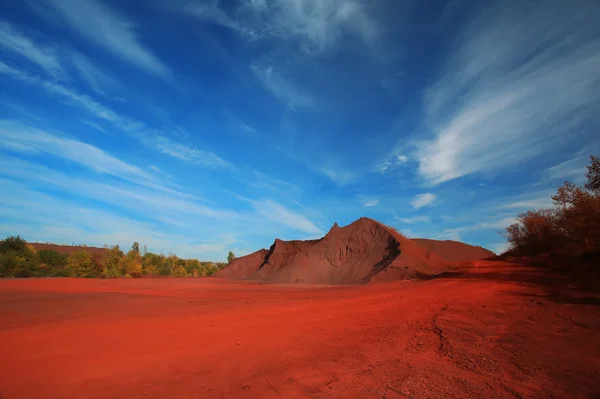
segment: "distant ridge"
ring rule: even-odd
[[[438,240],[417,238],[412,240],[426,248],[440,257],[448,261],[453,262],[473,261],[480,260],[495,256],[495,253],[480,246],[475,246],[456,241],[448,240]]]

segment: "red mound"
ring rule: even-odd
[[[383,281],[432,276],[446,270],[446,262],[425,248],[395,231],[371,219],[362,218],[347,226],[339,227],[336,223],[323,239],[308,241],[283,241],[277,239],[268,251],[264,249],[244,257],[237,258],[228,266],[216,274],[219,277],[234,278],[243,278],[271,283],[347,284],[360,284],[378,281]]]
[[[413,240],[445,260],[453,262],[472,261],[485,259],[495,256],[493,252],[481,247],[471,245],[456,241],[448,240],[443,241],[430,239],[422,239],[418,238]]]

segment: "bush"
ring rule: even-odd
[[[66,269],[67,259],[68,256],[52,250],[39,250],[38,255],[41,263],[40,268],[45,271],[44,275],[50,276],[61,277],[67,277],[68,273]]]
[[[518,216],[518,222],[507,228],[507,237],[512,254],[533,256],[548,253],[565,256],[581,257],[587,255],[600,253],[600,159],[592,155],[591,164],[587,168],[587,183],[582,187],[567,181],[560,187],[552,198],[554,203],[554,209],[529,211]]]
[[[10,236],[5,239],[0,241],[0,253],[5,253],[11,251],[18,253],[24,253],[27,247],[27,243],[24,239],[17,235],[18,236]]]
[[[68,276],[73,277],[96,277],[93,272],[94,270],[91,253],[81,250],[69,254],[67,258],[66,269]]]
[[[168,256],[147,252],[144,247],[143,256],[140,250],[140,245],[136,242],[132,245],[132,249],[125,255],[119,246],[105,247],[110,249],[102,256],[97,255],[93,256],[91,251],[81,250],[66,254],[46,249],[38,251],[19,236],[10,236],[0,242],[0,277],[40,277],[44,276],[59,277],[95,277],[110,278],[152,276],[162,275],[166,276],[185,277],[192,276],[196,277],[212,275],[227,264],[221,263],[201,262],[195,259],[182,259],[172,254]]]

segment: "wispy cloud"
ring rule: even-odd
[[[41,88],[53,95],[61,97],[70,103],[81,107],[95,117],[109,122],[122,131],[138,139],[145,145],[172,157],[198,165],[214,167],[231,167],[228,163],[212,152],[199,149],[192,145],[185,145],[177,143],[165,136],[147,127],[143,122],[123,116],[86,95],[82,94],[75,90],[60,84],[46,80],[42,78],[14,68],[0,61],[0,74],[4,74],[21,81]]]
[[[432,131],[434,138],[422,141],[414,154],[420,161],[419,172],[425,179],[436,184],[474,173],[491,170],[495,171],[533,159],[543,152],[559,149],[567,136],[571,141],[579,126],[599,118],[596,110],[600,95],[600,30],[596,17],[598,9],[594,2],[583,2],[576,7],[560,1],[553,2],[536,1],[527,3],[515,2],[487,8],[469,23],[451,49],[449,58],[438,80],[428,91],[424,130]]]
[[[311,234],[321,234],[324,232],[312,222],[304,216],[288,209],[282,205],[272,200],[264,200],[260,201],[251,201],[255,209],[262,215],[268,219],[296,230]]]
[[[127,62],[156,75],[167,76],[170,70],[148,49],[141,43],[136,25],[113,9],[97,0],[48,0],[59,13],[65,23],[84,37]]]
[[[0,235],[20,234],[27,239],[44,242],[48,241],[67,244],[75,243],[101,246],[105,244],[119,244],[126,248],[133,242],[137,241],[148,246],[148,250],[166,253],[173,252],[180,256],[198,258],[205,260],[221,261],[225,259],[228,250],[232,249],[237,240],[236,234],[220,232],[212,240],[197,240],[198,229],[193,235],[178,227],[170,228],[168,223],[160,223],[150,220],[145,220],[96,207],[89,207],[65,198],[60,198],[27,188],[20,184],[0,178],[0,184],[7,190],[0,190],[0,218],[4,221],[0,226]],[[152,215],[165,214],[172,217],[168,210],[164,214],[161,208],[153,209]],[[187,220],[197,220],[195,215],[190,215]],[[118,202],[119,197],[115,197],[113,202]],[[128,198],[122,198],[129,204]],[[82,179],[77,184],[86,182]]]
[[[342,170],[333,166],[328,164],[317,169],[317,172],[327,177],[335,183],[340,185],[344,185],[349,183],[353,181],[356,177],[354,173],[346,170]]]
[[[88,120],[83,120],[82,123],[88,126],[105,134],[109,134],[103,127],[96,123]]]
[[[77,52],[72,52],[71,56],[73,64],[81,78],[97,93],[103,96],[107,96],[107,90],[120,86],[115,79],[105,73],[93,64],[88,58]]]
[[[534,209],[547,208],[551,206],[552,202],[551,198],[547,197],[548,198],[542,198],[526,200],[511,202],[507,204],[501,206],[502,209]]]
[[[411,204],[415,209],[419,209],[423,207],[431,205],[436,199],[435,195],[431,193],[426,193],[422,194],[419,194],[415,196],[411,202]]]
[[[224,26],[237,32],[251,40],[255,40],[263,38],[298,41],[307,52],[324,51],[338,44],[344,37],[357,38],[368,45],[378,37],[377,25],[362,2],[355,0],[250,0],[227,12],[221,8],[218,0],[205,4],[186,6],[185,11],[199,20]]]
[[[363,206],[366,207],[373,207],[378,205],[380,201],[379,199],[373,198],[371,199],[364,199],[362,202]]]
[[[241,121],[239,123],[240,130],[241,129],[246,132],[251,133],[256,133],[257,131],[256,129],[249,125]]]
[[[301,107],[306,107],[314,105],[315,101],[313,98],[275,72],[272,66],[264,67],[252,64],[251,69],[267,90],[274,96],[286,102],[290,108]]]
[[[383,161],[376,166],[374,170],[380,173],[384,173],[389,171],[400,166],[407,164],[409,159],[406,155],[400,154],[392,154],[391,156],[387,156]]]
[[[461,238],[461,234],[467,232],[471,232],[481,230],[504,230],[509,226],[517,221],[517,217],[504,217],[502,218],[493,220],[489,220],[465,226],[453,228],[445,229],[443,231],[439,237],[443,237],[459,241]]]
[[[413,217],[405,218],[401,218],[397,217],[397,219],[404,223],[408,224],[425,223],[430,221],[430,218],[426,216],[415,216]]]
[[[588,155],[580,155],[563,162],[562,162],[544,170],[542,173],[543,179],[550,181],[559,181],[572,180],[576,182],[580,182],[585,181],[586,167],[589,163],[590,159]]]
[[[502,203],[496,205],[495,208],[499,209],[520,210],[547,208],[552,206],[552,201],[551,196],[555,194],[555,190],[549,189],[539,191],[505,198]]]
[[[227,168],[232,167],[232,165],[225,161],[217,155],[211,152],[198,149],[192,146],[188,146],[178,143],[176,143],[162,136],[160,136],[149,139],[156,142],[155,146],[163,153],[183,161],[202,166],[208,167]]]
[[[117,177],[125,177],[131,179],[139,179],[152,180],[152,176],[137,167],[122,161],[93,146],[74,139],[53,135],[44,131],[28,127],[19,123],[0,121],[0,140],[3,148],[19,152],[32,153],[46,153],[75,163],[100,173],[108,174]]]
[[[58,77],[63,73],[57,52],[54,48],[40,45],[35,43],[29,38],[25,36],[22,32],[13,26],[5,22],[0,21],[0,48],[4,51],[14,53],[36,64],[42,68],[53,77]]]

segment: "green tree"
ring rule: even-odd
[[[138,242],[134,242],[132,246],[132,250],[138,254],[140,254],[140,244]]]
[[[228,263],[231,263],[236,257],[234,253],[230,251],[227,258]]]
[[[116,278],[121,277],[121,263],[124,255],[119,246],[115,245],[105,254],[102,260],[102,276],[106,278]]]
[[[9,251],[13,251],[17,253],[21,253],[25,252],[27,246],[27,242],[21,237],[18,235],[16,236],[10,236],[0,241],[0,253],[5,253]]]
[[[140,254],[134,248],[129,251],[121,263],[122,265],[122,272],[124,276],[129,277],[141,277],[143,272],[142,261]]]
[[[66,263],[66,269],[68,276],[73,277],[78,277],[82,278],[87,277],[95,277],[93,274],[93,266],[92,257],[90,253],[86,251],[75,251],[68,255]]]
[[[47,271],[45,275],[57,277],[66,277],[67,275],[66,267],[68,255],[60,253],[56,251],[46,249],[38,251],[38,255],[41,263],[40,268],[42,269],[46,269]]]

